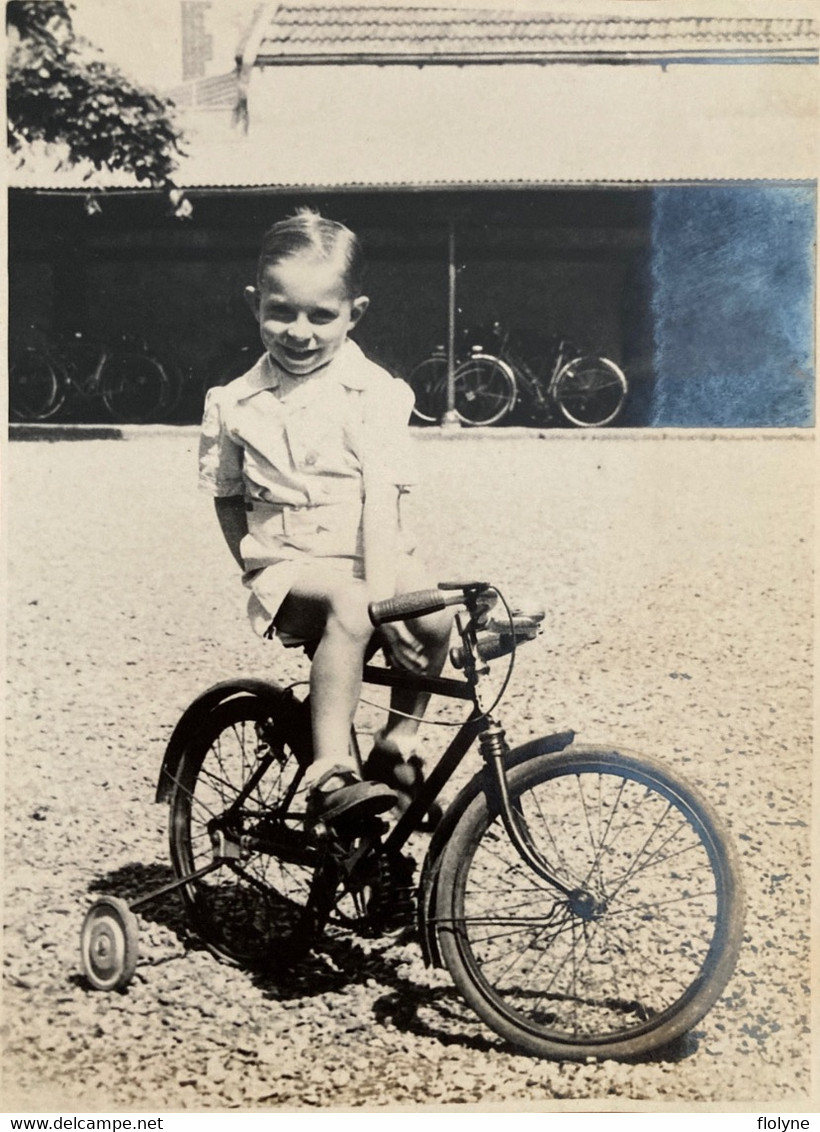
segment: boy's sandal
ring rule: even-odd
[[[384,783],[394,791],[396,799],[394,806],[401,816],[419,795],[424,783],[423,762],[416,754],[405,760],[397,748],[383,744],[378,733],[375,738],[375,745],[363,766],[363,778]],[[419,825],[419,830],[432,832],[440,822],[442,815],[442,809],[438,803],[433,803],[427,813],[425,821]]]
[[[342,817],[349,818],[361,818],[374,815],[390,809],[396,804],[396,793],[383,783],[363,781],[356,772],[347,767],[337,765],[332,767],[315,782],[310,791],[307,801],[307,820],[310,825],[321,823],[330,824]]]

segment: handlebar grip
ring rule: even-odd
[[[430,589],[402,594],[369,604],[368,611],[371,623],[375,626],[388,622],[408,619],[440,611],[450,605],[464,603],[462,593],[445,595],[440,589]]]

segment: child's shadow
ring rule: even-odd
[[[251,978],[262,991],[279,1001],[312,997],[374,982],[383,992],[372,1004],[372,1024],[391,1025],[401,1032],[433,1039],[442,1045],[454,1045],[483,1052],[494,1050],[515,1053],[515,1047],[499,1038],[474,1032],[483,1029],[476,1017],[463,1002],[454,986],[431,986],[419,983],[401,970],[407,966],[407,944],[412,939],[409,931],[379,941],[378,946],[364,947],[353,938],[334,935],[331,930],[312,951],[289,970],[272,973],[254,973]],[[412,946],[418,949],[418,944],[413,939]]]

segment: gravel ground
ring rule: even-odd
[[[422,437],[426,492],[417,503],[433,575],[489,577],[516,599],[538,594],[549,606],[542,637],[521,652],[502,718],[514,743],[557,727],[573,727],[585,743],[605,739],[661,757],[696,781],[724,814],[740,847],[748,895],[747,933],[736,972],[719,1004],[674,1050],[638,1064],[565,1064],[524,1057],[473,1019],[443,972],[426,970],[412,941],[334,939],[284,984],[221,965],[187,936],[175,895],[161,899],[141,917],[141,960],[134,983],[121,995],[91,992],[80,975],[78,937],[84,910],[98,891],[132,898],[169,878],[164,808],[152,802],[161,756],[174,721],[200,689],[240,672],[294,679],[307,670],[299,657],[254,639],[243,617],[243,595],[207,500],[194,493],[195,439],[189,434],[9,445],[6,472],[9,692],[5,897],[5,1091],[8,1107],[44,1111],[232,1109],[421,1104],[554,1106],[575,1101],[603,1111],[637,1104],[809,1107],[809,952],[813,446],[810,436],[626,437],[613,432],[601,437],[557,432],[538,439]],[[427,728],[424,749],[436,751],[441,732]]]

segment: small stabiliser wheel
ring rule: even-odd
[[[84,920],[81,933],[81,953],[83,970],[91,985],[98,990],[113,990],[125,988],[132,979],[138,960],[138,929],[136,917],[124,900],[116,897],[101,897],[96,900],[89,909]]]
[[[539,875],[522,860],[505,831],[496,807],[481,791],[456,826],[442,859],[435,916],[442,955],[466,1001],[495,1032],[535,1056],[571,1059],[642,1057],[680,1037],[704,1016],[723,991],[734,967],[743,936],[743,892],[736,852],[715,810],[690,786],[657,761],[627,752],[576,745],[556,755],[540,755],[512,769],[508,777],[511,801],[528,845],[561,888]]]
[[[568,422],[578,427],[601,427],[613,423],[622,410],[627,394],[627,383],[624,374],[615,363],[605,358],[587,356],[574,359],[562,368],[555,381],[552,392],[559,410]]]
[[[415,399],[412,415],[416,420],[426,424],[439,423],[442,419],[447,408],[447,378],[448,368],[447,359],[444,355],[434,354],[414,367],[407,380],[413,391]]]
[[[454,376],[455,408],[459,418],[467,426],[487,426],[495,424],[512,411],[516,403],[517,389],[514,372],[504,361],[491,355],[476,354],[460,365]]]

